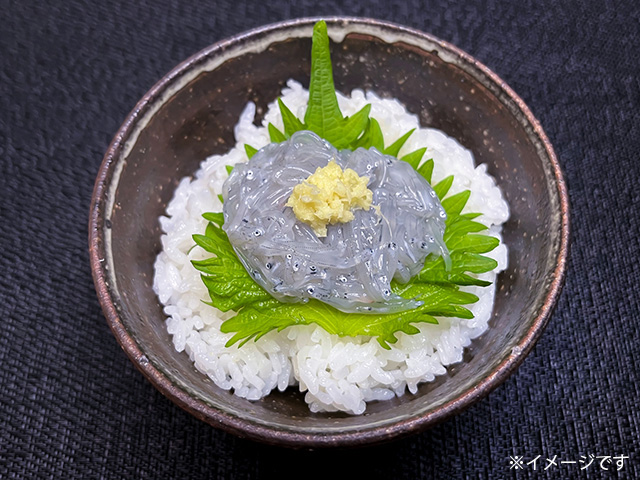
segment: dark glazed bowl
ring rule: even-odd
[[[489,330],[467,348],[464,361],[433,382],[422,385],[417,394],[368,405],[365,415],[311,414],[299,392],[275,393],[258,402],[247,401],[221,389],[196,370],[186,354],[176,352],[166,330],[161,306],[152,289],[153,262],[161,247],[159,221],[181,177],[193,174],[208,155],[226,153],[234,144],[233,127],[247,101],[255,101],[261,113],[277,96],[289,77],[308,85],[312,26],[318,19],[293,20],[260,28],[213,45],[180,64],[151,89],[135,107],[117,133],[104,158],[96,182],[91,208],[89,231],[91,265],[97,293],[109,325],[127,355],[156,388],[188,412],[218,428],[259,441],[292,447],[351,446],[378,443],[423,430],[457,413],[489,393],[516,369],[541,335],[561,290],[567,261],[569,233],[567,190],[555,154],[542,128],[521,99],[489,69],[455,47],[422,32],[374,20],[353,18],[328,18],[336,85],[344,93],[356,88],[373,89],[381,96],[399,98],[425,125],[443,130],[472,151],[478,163],[485,163],[503,191],[511,209],[511,218],[503,230],[509,253],[509,269],[499,277],[495,307]]]

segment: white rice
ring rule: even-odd
[[[415,393],[419,385],[445,373],[447,366],[462,361],[463,349],[487,329],[493,306],[495,287],[464,287],[481,299],[468,307],[475,315],[471,320],[439,318],[440,325],[416,324],[421,333],[413,335],[397,333],[398,341],[387,351],[373,337],[341,337],[330,334],[315,325],[290,327],[280,332],[271,332],[258,340],[226,348],[225,344],[233,334],[222,334],[218,328],[233,312],[223,313],[203,303],[209,300],[208,292],[190,260],[206,258],[208,254],[199,248],[193,248],[192,234],[205,232],[206,222],[202,217],[203,212],[221,211],[222,206],[217,197],[227,176],[225,166],[245,161],[244,143],[260,148],[269,143],[266,125],[270,122],[282,129],[282,122],[275,102],[269,106],[261,127],[254,126],[255,105],[248,104],[235,128],[236,145],[228,154],[206,158],[193,178],[183,178],[167,208],[167,216],[160,217],[163,250],[155,262],[154,288],[167,316],[166,325],[178,352],[186,352],[198,370],[209,377],[218,386],[250,400],[258,400],[276,389],[281,391],[296,384],[312,411],[343,411],[353,414],[364,413],[368,401],[389,399],[409,392]],[[434,158],[434,182],[453,174],[455,179],[450,194],[469,188],[472,194],[464,211],[483,213],[477,220],[487,225],[491,234],[500,238],[501,226],[509,216],[508,206],[493,178],[487,174],[485,165],[475,166],[471,153],[441,131],[420,127],[416,116],[409,114],[398,101],[378,98],[374,93],[354,90],[349,98],[339,96],[340,107],[345,115],[351,115],[368,103],[372,105],[371,116],[379,121],[387,145],[412,128],[416,130],[401,151],[399,156],[426,146],[425,159]],[[303,117],[309,95],[300,84],[290,80],[283,92],[282,100],[298,117]],[[507,248],[502,244],[487,254],[499,263],[495,270],[480,277],[493,282],[497,274],[506,268]]]

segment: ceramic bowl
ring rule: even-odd
[[[182,408],[215,427],[252,440],[293,447],[350,446],[378,443],[421,431],[456,414],[483,397],[511,375],[533,347],[547,323],[562,286],[567,262],[569,231],[567,191],[561,170],[549,140],[527,106],[497,75],[463,51],[428,34],[378,20],[355,18],[326,18],[331,38],[336,88],[347,93],[354,88],[371,89],[384,97],[396,97],[418,116],[423,126],[439,128],[473,152],[477,163],[486,163],[509,203],[511,216],[502,233],[509,248],[509,267],[498,279],[495,307],[489,330],[467,348],[463,360],[434,382],[423,384],[416,394],[368,405],[366,414],[355,416],[339,413],[311,413],[298,391],[275,392],[260,401],[248,401],[221,389],[194,368],[186,353],[177,353],[165,327],[165,316],[152,288],[154,260],[161,248],[159,221],[180,179],[193,174],[208,155],[226,153],[234,144],[233,127],[248,100],[256,103],[260,113],[277,95],[290,77],[308,86],[312,26],[319,19],[311,18],[283,22],[253,30],[213,45],[184,61],[158,82],[135,106],[109,146],[97,177],[90,214],[89,236],[91,265],[98,297],[113,334],[133,363],[156,388]]]

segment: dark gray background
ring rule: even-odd
[[[143,1],[0,1],[0,478],[239,478],[316,477],[343,460],[351,477],[406,479],[431,478],[637,478],[640,473],[639,357],[640,283],[639,201],[640,157],[639,86],[640,8],[636,2],[437,1],[309,2],[222,0],[217,2]],[[552,141],[568,181],[572,212],[572,250],[566,286],[548,328],[530,356],[506,383],[462,414],[429,431],[385,446],[354,450],[299,452],[255,444],[220,432],[188,415],[156,391],[131,364],[109,331],[96,298],[88,264],[87,243],[88,210],[95,176],[109,141],[137,100],[163,75],[181,61],[210,44],[253,27],[295,17],[341,14],[379,18],[420,29],[459,46],[500,75],[529,105]],[[543,469],[546,458],[578,461],[590,455],[629,456],[620,472],[601,470],[597,462],[581,472],[581,463]],[[509,470],[511,456],[541,457],[537,469]]]

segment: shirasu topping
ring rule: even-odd
[[[275,298],[284,302],[297,302],[315,298],[345,312],[374,313],[393,313],[418,307],[422,302],[403,298],[393,293],[390,285],[393,278],[403,284],[420,271],[428,254],[448,255],[443,239],[446,214],[431,186],[407,163],[379,152],[375,148],[339,151],[310,131],[296,132],[288,141],[268,145],[254,155],[248,163],[236,165],[223,187],[224,211],[224,229],[239,258],[253,278]],[[352,169],[360,176],[369,177],[367,188],[374,192],[370,209],[354,209],[352,221],[328,225],[326,237],[318,237],[311,226],[297,219],[292,208],[286,205],[294,188],[315,172],[318,167],[324,167],[333,160],[343,169]]]

